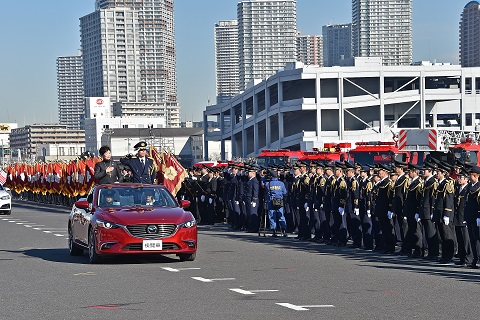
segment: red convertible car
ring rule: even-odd
[[[196,258],[197,242],[197,226],[196,221],[192,214],[184,209],[189,207],[190,202],[185,200],[178,202],[165,187],[158,185],[130,184],[95,185],[88,195],[75,203],[70,214],[68,224],[69,239],[68,243],[70,255],[81,255],[87,249],[90,263],[101,263],[102,257],[122,254],[175,254],[183,261],[192,261]]]

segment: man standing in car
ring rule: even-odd
[[[156,181],[156,177],[157,167],[153,159],[147,156],[147,150],[146,152],[147,145],[145,141],[141,141],[134,146],[134,148],[137,152],[136,157],[130,154],[120,159],[121,163],[130,167],[132,172],[133,178],[133,182],[135,183],[154,184]]]

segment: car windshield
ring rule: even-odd
[[[166,188],[156,187],[128,187],[118,186],[120,187],[104,188],[99,189],[98,202],[98,206],[103,207],[128,206],[141,206],[164,207],[177,207],[178,205],[174,198]]]

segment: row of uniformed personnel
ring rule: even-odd
[[[185,182],[184,195],[193,202],[191,210],[199,209],[196,215],[201,217],[201,221],[209,224],[227,220],[234,229],[258,232],[261,217],[265,214],[269,215],[271,228],[274,235],[296,233],[298,239],[346,247],[348,238],[352,241],[352,247],[376,251],[386,254],[398,254],[450,263],[457,253],[459,260],[455,263],[476,268],[480,251],[479,229],[480,225],[479,196],[480,186],[478,182],[480,168],[475,166],[470,168],[453,167],[441,162],[425,163],[423,167],[396,161],[393,167],[382,164],[374,166],[361,166],[348,163],[300,162],[292,167],[272,167],[265,170],[252,165],[230,164],[228,168],[213,168],[205,167],[192,171]],[[396,243],[401,243],[401,250],[395,253]],[[280,199],[281,204],[274,205],[272,201]]]

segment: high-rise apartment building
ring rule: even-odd
[[[57,71],[58,108],[59,123],[67,126],[68,129],[84,129],[84,100],[83,77],[83,70],[81,53],[79,50],[79,54],[75,56],[67,56],[57,57],[56,61]]]
[[[326,25],[322,27],[323,43],[324,62],[324,66],[329,67],[338,65],[340,60],[344,59],[348,59],[352,57],[352,27],[351,22],[347,24]]]
[[[289,62],[296,61],[296,0],[246,0],[238,3],[237,8],[237,13],[239,40],[240,90],[243,90],[249,82],[255,79],[265,79],[284,67]]]
[[[229,99],[239,93],[239,59],[238,36],[238,25],[237,20],[224,20],[217,23],[214,30],[215,54],[216,89],[216,103],[218,104],[228,100]]]
[[[412,0],[352,0],[352,34],[353,56],[358,57],[382,57],[384,65],[410,65],[412,62]]]
[[[112,102],[139,103],[158,104],[158,108],[163,110],[169,114],[167,126],[180,126],[179,109],[177,98],[176,75],[176,59],[174,27],[173,0],[96,0],[96,11],[80,19],[81,31],[81,39],[84,67],[84,84],[86,97],[110,97]]]
[[[323,56],[323,37],[320,35],[302,35],[298,32],[296,40],[296,44],[297,60],[307,65],[315,65],[322,66],[324,65]]]
[[[463,67],[480,67],[480,5],[478,1],[471,1],[465,6],[461,15],[460,26],[460,62]]]

